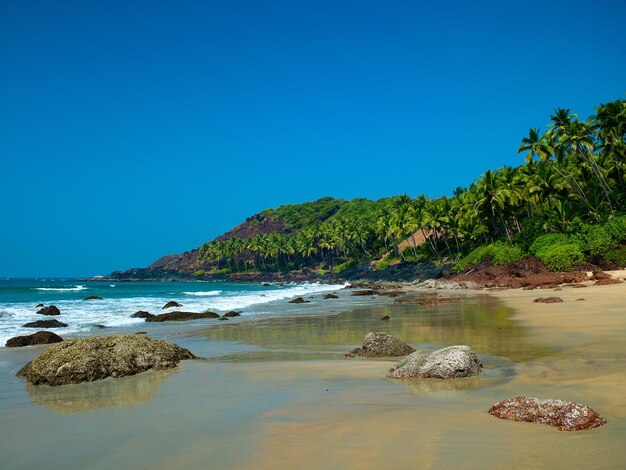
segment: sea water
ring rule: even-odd
[[[24,324],[40,320],[57,319],[68,327],[51,329],[60,335],[79,335],[89,334],[104,327],[120,330],[135,328],[145,321],[140,318],[131,318],[132,314],[140,310],[156,314],[177,310],[196,312],[212,311],[221,314],[233,310],[240,311],[243,317],[257,318],[266,316],[281,315],[309,311],[286,303],[290,299],[300,296],[305,297],[338,290],[345,286],[313,283],[259,284],[253,283],[198,282],[91,282],[68,279],[12,279],[0,281],[0,347],[11,337],[33,333],[39,329],[25,328]],[[45,316],[37,313],[39,304],[57,306],[62,313],[58,316]],[[166,309],[162,308],[168,301],[176,301],[183,306]],[[103,300],[83,300],[91,296],[98,296]]]

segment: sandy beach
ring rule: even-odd
[[[146,372],[133,377],[60,387],[32,386],[13,376],[15,370],[43,350],[39,347],[1,351],[1,452],[5,468],[29,468],[45,460],[49,468],[356,468],[624,468],[626,421],[624,349],[626,283],[613,285],[526,291],[510,290],[497,292],[436,290],[438,296],[465,296],[461,301],[425,306],[376,302],[331,315],[284,318],[218,326],[197,331],[168,332],[169,338],[209,360],[184,362],[172,372]],[[445,381],[432,380],[395,382],[384,377],[395,361],[344,358],[342,353],[358,345],[367,331],[386,331],[418,348],[431,350],[454,344],[467,344],[475,350],[486,367],[480,378]],[[486,412],[492,403],[515,396],[557,398],[588,404],[609,421],[607,425],[587,432],[565,433],[546,426],[497,420]],[[564,302],[551,304],[532,303],[536,297],[560,296]],[[432,295],[434,289],[417,289],[409,295]],[[389,315],[392,321],[380,322],[381,315]]]

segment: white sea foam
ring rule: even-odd
[[[187,292],[183,292],[183,294],[190,296],[197,296],[201,297],[210,296],[215,296],[220,294],[223,292],[220,290],[212,290],[214,291]]]
[[[222,312],[245,309],[243,315],[256,315],[279,314],[291,311],[284,301],[300,296],[307,296],[340,289],[344,285],[324,285],[311,283],[285,286],[274,286],[261,290],[208,291],[173,293],[156,296],[113,298],[88,303],[80,299],[66,300],[51,300],[47,303],[56,305],[62,314],[53,318],[69,325],[64,328],[56,328],[51,330],[62,336],[66,334],[90,334],[95,331],[95,325],[103,325],[110,328],[129,327],[143,323],[142,318],[131,318],[132,314],[140,310],[147,311],[156,314],[161,313],[163,304],[171,300],[177,300],[184,306],[184,310],[197,312],[212,311]],[[38,315],[32,303],[18,302],[0,303],[0,348],[11,337],[31,334],[39,330],[32,328],[23,328],[24,323],[51,318]],[[37,288],[61,292],[68,289],[76,291],[85,289],[84,285],[71,288]],[[274,307],[271,302],[283,301]],[[302,311],[302,306],[297,310]]]
[[[89,288],[82,285],[78,285],[70,288],[42,288],[44,287],[33,288],[34,290],[45,291],[61,292],[78,291],[84,290]]]

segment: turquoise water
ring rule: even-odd
[[[34,333],[38,329],[24,328],[24,324],[38,320],[57,319],[69,327],[53,329],[59,334],[83,335],[103,328],[132,329],[145,324],[144,320],[129,317],[140,309],[155,314],[176,310],[199,312],[211,311],[222,313],[232,310],[241,311],[243,318],[278,315],[297,312],[304,313],[316,313],[313,305],[294,306],[285,301],[298,296],[311,296],[340,289],[342,285],[325,285],[312,283],[300,284],[275,284],[271,285],[215,282],[134,282],[130,283],[88,282],[69,279],[12,279],[0,281],[0,347],[12,336]],[[51,317],[37,314],[37,304],[54,305],[60,309],[62,315]],[[161,308],[170,300],[178,301],[183,306],[165,310]],[[90,296],[99,296],[102,300],[83,300]]]

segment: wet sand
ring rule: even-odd
[[[44,464],[49,468],[359,468],[624,468],[626,427],[626,345],[626,284],[575,289],[495,292],[488,296],[474,293],[459,302],[430,306],[378,303],[333,315],[289,318],[226,324],[169,338],[209,360],[183,362],[176,371],[143,373],[133,377],[65,387],[28,386],[12,374],[43,348],[30,348],[0,352],[0,452],[4,468],[29,468]],[[346,359],[340,354],[358,345],[367,331],[387,331],[417,347],[428,349],[463,343],[473,347],[485,365],[484,375],[477,379],[397,382],[383,378],[395,361]],[[499,420],[486,413],[490,405],[502,399],[522,395],[564,399],[588,404],[609,421],[607,425],[587,432],[565,433],[545,426]],[[554,295],[565,299],[561,304],[534,304],[532,299]],[[392,317],[388,323],[378,320],[383,314]]]

